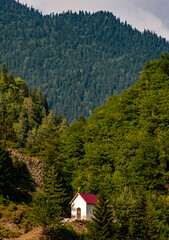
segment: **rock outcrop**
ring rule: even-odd
[[[16,161],[16,160],[22,163],[26,166],[28,172],[31,176],[34,182],[34,187],[35,185],[36,190],[39,190],[42,185],[42,180],[43,168],[43,164],[39,159],[30,157],[20,153],[18,150],[12,149],[8,149],[9,157],[10,157],[12,161]],[[23,172],[22,174],[24,174]],[[26,173],[25,174],[26,176]]]

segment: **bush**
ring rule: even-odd
[[[81,233],[80,235],[75,232],[72,228],[61,225],[59,226],[49,226],[43,230],[43,235],[42,240],[51,240],[55,239],[60,240],[80,240],[84,239]]]
[[[22,234],[20,233],[11,231],[11,230],[3,228],[5,227],[0,227],[0,237],[5,238],[11,238],[18,237]]]
[[[4,195],[0,195],[0,205],[6,206],[10,204],[8,203],[11,202],[7,199],[2,196]]]
[[[16,204],[12,202],[11,202],[8,207],[8,209],[10,212],[14,212],[14,211],[18,210],[18,208]]]

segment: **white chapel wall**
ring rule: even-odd
[[[81,219],[86,219],[87,208],[86,205],[87,205],[83,198],[79,195],[78,195],[71,205],[71,217],[76,219],[77,217],[77,208],[81,208]]]
[[[95,206],[96,205],[91,204],[87,204],[87,219],[90,220],[93,215],[93,210]]]

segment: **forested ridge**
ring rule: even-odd
[[[113,94],[118,94],[136,82],[145,62],[152,59],[159,58],[160,54],[169,51],[169,43],[164,39],[149,31],[139,32],[126,23],[122,23],[112,13],[106,12],[89,13],[81,11],[77,13],[68,12],[60,14],[52,14],[44,16],[38,11],[23,5],[13,0],[0,0],[0,66],[6,63],[9,71],[15,77],[20,77],[25,80],[30,89],[41,87],[43,93],[47,98],[50,107],[56,115],[60,112],[67,119],[69,123],[73,120],[77,120],[81,114],[88,118],[95,108],[106,102],[107,98]]]
[[[159,60],[148,61],[136,84],[121,94],[111,96],[104,105],[95,110],[87,121],[83,116],[69,126],[66,120],[60,115],[56,117],[48,107],[47,103],[40,90],[29,91],[23,80],[14,78],[8,72],[4,64],[0,78],[0,132],[0,210],[1,214],[0,223],[8,216],[24,206],[24,210],[16,222],[20,226],[24,225],[27,230],[36,224],[43,226],[45,236],[49,239],[86,239],[114,239],[124,240],[145,239],[169,239],[169,199],[168,195],[169,187],[169,82],[169,53],[164,53]],[[88,226],[88,233],[77,234],[69,227],[62,226],[61,217],[68,216],[68,203],[73,195],[77,192],[79,186],[82,192],[93,193],[99,196],[99,202],[94,211],[94,219]],[[17,160],[14,165],[10,160],[5,150],[10,147],[16,148],[21,152],[31,156],[36,156],[44,163],[43,185],[41,191],[30,195],[30,189],[34,186],[14,185],[12,177],[16,178],[18,185],[19,172],[23,170]],[[0,228],[0,234],[4,236],[4,229]],[[24,201],[26,205],[17,205]]]

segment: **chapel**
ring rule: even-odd
[[[93,210],[98,201],[98,200],[97,196],[93,194],[83,193],[78,192],[71,201],[70,203],[71,207],[71,218],[77,219],[80,220],[90,220],[93,215]]]

